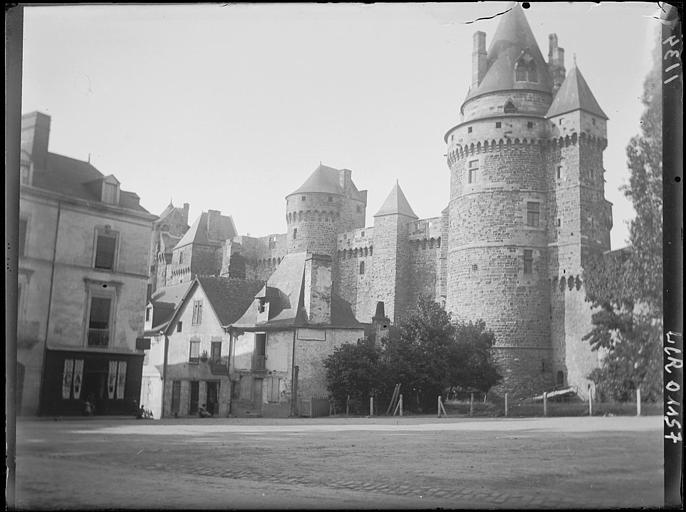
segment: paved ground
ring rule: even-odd
[[[661,506],[663,499],[661,416],[647,417],[548,418],[526,419],[402,418],[246,419],[195,419],[154,421],[101,418],[57,421],[20,421],[17,427],[17,505],[30,509],[91,508],[345,508],[593,508]]]

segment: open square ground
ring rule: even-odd
[[[480,419],[420,417],[386,418],[260,419],[200,419],[145,421],[121,419],[25,420],[17,424],[17,506],[30,509],[90,508],[230,508],[580,508],[655,507],[663,504],[663,467],[661,417],[540,418],[530,419]]]

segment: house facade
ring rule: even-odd
[[[229,414],[231,391],[229,372],[230,338],[227,326],[238,318],[253,300],[254,294],[265,284],[260,281],[231,279],[216,277],[196,277],[193,281],[168,287],[153,294],[146,310],[146,334],[151,340],[151,345],[145,356],[140,402],[146,409],[152,410],[154,418],[167,417],[180,417],[197,415],[199,406],[205,406],[213,415],[225,417]]]
[[[233,383],[232,410],[235,415],[252,414],[281,417],[306,413],[306,404],[315,399],[328,397],[326,374],[323,362],[339,345],[356,342],[365,337],[365,325],[356,320],[349,305],[332,291],[332,262],[329,255],[300,252],[286,255],[244,314],[229,327],[233,347],[230,359],[230,373]]]
[[[22,156],[21,163],[17,354],[17,411],[21,414],[82,414],[85,399],[94,405],[96,414],[129,414],[140,393],[141,371],[144,352],[136,340],[143,335],[145,298],[148,275],[148,250],[154,216],[141,207],[137,194],[122,190],[115,176],[105,176],[87,162],[48,152],[50,116],[35,112],[22,116]]]

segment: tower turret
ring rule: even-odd
[[[373,245],[374,249],[373,269],[374,283],[374,300],[384,303],[387,316],[397,323],[410,307],[408,303],[409,279],[409,224],[418,218],[411,207],[398,183],[396,183],[381,207],[374,217]]]
[[[338,170],[320,164],[306,181],[296,190],[286,197],[286,214],[288,230],[288,253],[305,251],[316,254],[326,254],[333,258],[336,253],[336,242],[338,233],[365,226],[366,191],[358,191],[351,178],[351,171],[347,169]]]
[[[483,319],[496,336],[494,355],[504,369],[503,390],[521,396],[530,396],[552,385],[547,258],[547,181],[544,146],[550,128],[544,117],[552,101],[553,80],[521,7],[517,4],[502,17],[488,50],[486,72],[478,87],[470,90],[462,106],[462,121],[446,133],[451,181],[448,236],[446,309],[465,321]]]

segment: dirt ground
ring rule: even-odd
[[[391,508],[598,508],[662,506],[663,499],[661,416],[645,417],[543,418],[528,419],[400,418],[248,419],[194,419],[153,421],[126,419],[24,420],[17,424],[17,506],[28,509],[72,509],[123,508],[180,509]]]

